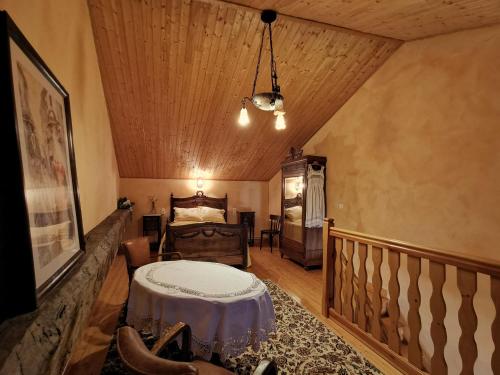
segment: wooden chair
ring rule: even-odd
[[[262,243],[264,235],[267,235],[269,239],[270,248],[272,253],[273,245],[273,238],[280,235],[281,221],[281,216],[277,215],[270,215],[270,223],[271,221],[270,229],[261,230],[260,243],[260,249],[262,249]]]
[[[223,375],[232,374],[232,372],[208,362],[201,360],[196,360],[192,361],[191,344],[191,330],[189,326],[184,323],[178,323],[165,331],[155,344],[151,350],[148,350],[137,331],[131,327],[123,327],[118,329],[117,338],[117,346],[118,352],[124,365],[131,373],[143,375],[189,375],[193,374],[208,375]],[[161,352],[180,335],[182,333],[182,339],[181,350],[183,362],[174,361],[158,357]],[[277,367],[274,361],[262,360],[253,375],[277,375]]]
[[[127,262],[127,266],[129,277],[129,281],[131,281],[133,274],[137,268],[156,261],[159,258],[170,260],[174,256],[182,260],[182,255],[178,252],[170,252],[158,254],[152,256],[150,252],[149,239],[148,237],[140,237],[122,242]]]

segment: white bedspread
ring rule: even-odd
[[[275,330],[275,317],[274,308],[266,286],[254,275],[223,264],[181,260],[177,261],[151,263],[136,270],[131,286],[128,306],[127,323],[138,329],[150,330],[154,335],[160,335],[165,328],[178,322],[185,322],[191,326],[193,337],[192,349],[194,354],[203,358],[209,360],[213,352],[219,353],[223,360],[229,355],[240,355],[250,346],[255,350],[259,350],[260,342],[267,340],[269,333]]]

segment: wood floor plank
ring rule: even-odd
[[[88,325],[81,336],[66,368],[65,375],[97,375],[101,373],[101,369],[104,362],[113,333],[115,330],[119,315],[123,305],[128,295],[128,277],[125,258],[123,255],[118,255],[115,259],[112,265],[93,308]]]

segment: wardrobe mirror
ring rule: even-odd
[[[303,176],[298,176],[294,177],[289,177],[285,178],[284,187],[284,210],[283,233],[284,237],[302,243],[303,229],[303,199],[302,201],[304,186],[304,181]]]

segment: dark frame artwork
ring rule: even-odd
[[[78,189],[72,132],[69,96],[67,92],[20,31],[6,12],[1,10],[0,15],[0,158],[2,165],[2,174],[0,188],[0,321],[13,316],[34,310],[64,277],[84,254],[84,238]]]

